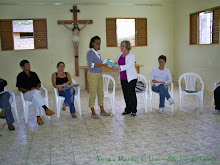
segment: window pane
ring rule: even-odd
[[[207,12],[203,12],[199,13],[199,43],[202,44],[208,44],[212,43],[212,26],[213,16],[213,12],[211,11],[205,11]]]
[[[131,46],[135,46],[135,19],[116,19],[116,24],[117,30],[116,28],[117,38],[117,45],[120,46],[121,41],[126,40],[130,41],[131,45]]]
[[[33,20],[14,20],[13,23],[13,30],[14,48],[15,50],[32,49],[34,49],[34,45],[33,28]]]

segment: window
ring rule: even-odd
[[[120,46],[121,41],[126,40],[130,41],[131,45],[131,46],[135,46],[135,19],[116,19],[116,26],[117,46]],[[127,28],[128,27],[130,28]]]
[[[219,27],[220,11],[220,7],[215,7],[217,8],[208,9],[204,11],[201,11],[196,13],[190,14],[190,44],[218,44],[219,42]]]
[[[120,46],[121,41],[125,40],[129,40],[131,42],[131,46],[147,46],[147,19],[145,18],[107,18],[106,21],[106,37],[107,47],[115,47]]]
[[[34,48],[34,44],[33,27],[33,20],[14,20],[12,21],[13,25],[13,36],[14,46],[14,50],[35,49]]]
[[[213,16],[213,12],[211,11],[205,11],[207,12],[203,12],[199,13],[199,44],[211,44],[212,42],[212,28]]]
[[[2,19],[0,22],[1,43],[1,50],[14,50],[35,49],[43,49],[47,48],[47,26],[46,19],[27,19],[23,20],[17,19],[12,20],[6,19]]]

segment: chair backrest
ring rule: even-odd
[[[76,82],[72,77],[72,83],[75,84],[76,84]]]
[[[103,85],[104,93],[108,93],[107,94],[109,93],[108,87],[109,89],[110,79],[112,81],[113,87],[113,92],[111,93],[115,94],[115,79],[110,75],[106,74],[102,74],[103,80]]]
[[[145,76],[141,74],[137,74],[137,81],[141,81],[145,83],[146,87],[146,93],[148,89],[148,84],[147,80]]]
[[[220,81],[219,83],[215,83],[214,86],[214,91],[219,85],[220,87]]]
[[[22,99],[22,103],[25,103],[24,96],[23,92],[20,91],[21,99]]]
[[[196,80],[199,79],[201,84],[204,84],[201,78],[198,74],[194,73],[186,73],[182,74],[179,78],[179,85],[181,88],[181,80],[184,79],[185,83],[186,90],[195,90],[196,84]]]
[[[55,95],[56,99],[59,95],[58,96],[58,92],[57,88],[54,88]]]

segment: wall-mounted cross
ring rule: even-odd
[[[73,6],[73,9],[70,9],[71,12],[73,12],[73,20],[58,20],[57,23],[60,24],[64,25],[68,30],[72,31],[73,35],[73,36],[72,40],[74,49],[75,63],[75,75],[78,76],[79,76],[79,62],[78,58],[79,52],[79,41],[80,37],[79,39],[80,31],[81,31],[85,28],[87,24],[92,24],[93,22],[93,20],[77,20],[77,13],[80,12],[78,8],[77,10],[77,6]],[[73,28],[68,27],[67,24],[73,24]],[[85,25],[81,28],[79,28],[78,24],[83,24]]]

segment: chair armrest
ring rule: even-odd
[[[45,92],[45,98],[48,98],[48,90],[47,89],[42,86],[44,85],[41,85],[41,87]]]

